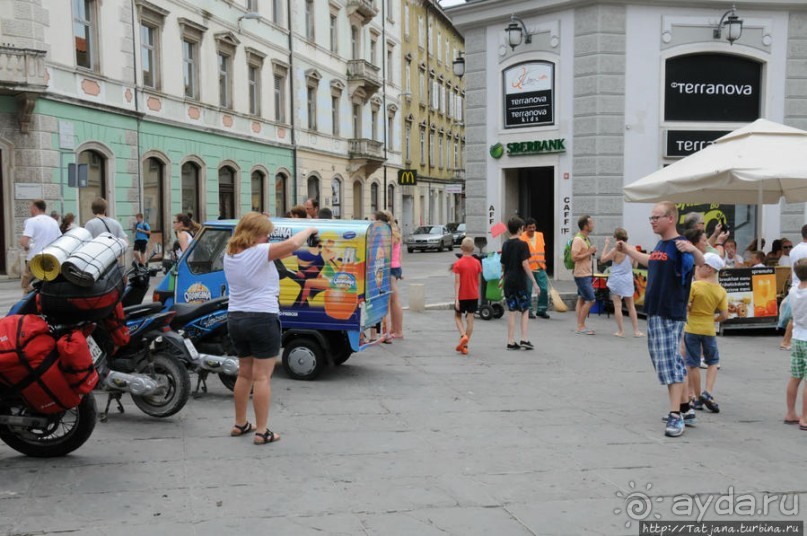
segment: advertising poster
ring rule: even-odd
[[[740,223],[745,223],[735,221],[735,205],[711,203],[697,204],[682,204],[676,204],[678,212],[678,228],[682,228],[686,216],[692,213],[698,213],[703,215],[707,236],[711,234],[718,222],[725,220],[727,224],[731,229],[735,229]]]
[[[729,326],[739,324],[775,324],[778,316],[775,268],[770,267],[764,268],[745,268],[720,271],[719,282],[728,293],[728,307],[729,319],[722,324]]]

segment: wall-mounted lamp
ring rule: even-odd
[[[465,60],[463,56],[463,52],[459,50],[457,58],[453,62],[453,71],[454,75],[460,78],[464,77],[465,71]]]
[[[249,11],[237,18],[238,29],[240,33],[241,29],[241,24],[243,19],[254,20],[261,19],[260,13],[252,11]]]
[[[511,15],[511,21],[505,29],[507,35],[508,43],[513,50],[522,43],[522,39],[526,44],[530,44],[532,41],[532,34],[529,33],[523,21],[518,17]]]
[[[743,20],[736,15],[736,8],[732,4],[732,8],[723,14],[718,24],[713,30],[713,39],[722,39],[722,31],[725,26],[727,33],[726,38],[729,42],[731,46],[735,40],[739,39],[742,33],[743,25]]]

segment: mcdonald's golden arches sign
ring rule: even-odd
[[[417,170],[402,169],[398,171],[398,184],[403,186],[408,185],[417,185]]]

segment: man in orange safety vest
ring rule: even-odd
[[[530,251],[529,265],[541,291],[537,299],[537,306],[531,302],[529,317],[532,318],[540,317],[546,319],[550,318],[547,313],[548,305],[548,281],[546,272],[545,247],[544,237],[542,233],[536,231],[536,220],[532,218],[527,218],[525,224],[525,231],[520,235],[520,239],[526,242]],[[531,295],[532,290],[530,281],[528,281],[528,291]]]

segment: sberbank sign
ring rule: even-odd
[[[559,139],[541,140],[522,142],[514,142],[506,144],[506,154],[509,156],[521,156],[541,154],[565,152],[565,138]],[[505,147],[500,142],[490,147],[490,155],[494,158],[500,158],[503,156]]]

